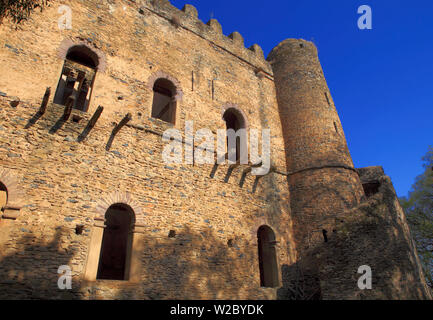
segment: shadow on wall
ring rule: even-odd
[[[412,240],[409,229],[404,219],[404,214],[399,204],[391,183],[388,177],[382,177],[380,191],[362,204],[347,213],[336,222],[335,229],[329,236],[326,242],[312,250],[310,256],[316,258],[316,264],[320,267],[316,271],[320,280],[321,289],[323,293],[323,299],[342,299],[371,300],[382,299],[386,300],[403,299],[416,300],[430,299],[428,290],[423,283],[423,276]],[[362,266],[369,266],[372,270],[372,290],[361,290],[358,286],[358,281],[363,274],[359,274],[358,269]]]
[[[60,227],[56,228],[51,235],[37,236],[29,231],[22,231],[22,235],[7,240],[7,246],[15,250],[3,251],[0,257],[0,299],[7,299],[227,299],[276,299],[276,288],[260,288],[260,276],[257,244],[241,235],[229,235],[218,233],[213,226],[198,229],[184,228],[174,234],[168,231],[164,234],[148,231],[143,237],[142,243],[143,250],[139,252],[142,270],[140,283],[134,284],[124,281],[105,280],[93,282],[82,281],[85,266],[83,262],[87,256],[90,239],[83,235],[74,235],[71,239],[72,228]],[[282,212],[283,200],[275,189],[278,184],[274,175],[262,179],[264,193],[259,195],[266,200],[267,207],[250,214],[239,224],[251,226],[251,222],[266,219],[272,225],[282,230],[274,230],[278,235],[286,228],[284,221],[288,219]],[[72,290],[58,290],[57,283],[59,277],[58,268],[62,265],[69,265],[73,273]]]
[[[281,267],[282,287],[277,290],[277,300],[295,300],[300,301],[321,300],[322,298],[320,283],[318,276],[313,273],[305,273],[309,272],[300,265],[300,263],[296,263],[289,266],[285,264]]]
[[[57,286],[58,276],[57,271],[60,265],[70,265],[72,257],[76,254],[75,250],[66,250],[61,248],[61,237],[67,233],[66,229],[57,228],[53,240],[48,243],[29,234],[26,234],[16,240],[17,251],[13,254],[1,257],[0,264],[0,293],[1,299],[70,299],[72,296],[67,292],[60,291]]]
[[[332,299],[416,299],[425,297],[419,285],[419,275],[414,268],[415,257],[405,225],[400,220],[395,195],[386,181],[382,181],[380,192],[339,219],[335,225],[335,232],[329,230],[328,237],[310,251],[313,263],[306,256],[295,264],[280,266],[282,287],[277,290],[260,288],[258,246],[250,240],[234,236],[229,243],[210,228],[206,231],[186,228],[179,232],[162,235],[150,232],[143,237],[143,249],[140,253],[142,276],[139,285],[121,281],[107,281],[87,282],[80,280],[83,270],[74,270],[82,265],[79,256],[86,256],[87,252],[78,248],[88,245],[88,239],[84,239],[81,246],[70,239],[71,228],[57,228],[51,241],[47,242],[29,233],[23,233],[22,237],[14,239],[15,253],[0,257],[0,298],[5,299],[222,299],[269,299],[273,298],[293,300]],[[71,291],[62,291],[57,288],[58,267],[62,265],[69,265],[75,273]],[[373,270],[373,291],[362,291],[356,286],[360,275],[356,272],[361,265],[369,265]],[[281,220],[280,198],[273,198],[274,192],[269,191],[269,207],[266,211],[272,224],[277,226]],[[266,184],[272,185],[276,182],[271,178]],[[264,214],[258,211],[257,215]]]
[[[47,243],[27,234],[16,240],[18,250],[14,254],[5,256],[0,261],[0,298],[5,299],[209,299],[221,299],[272,298],[273,289],[259,288],[257,257],[251,249],[246,255],[240,248],[249,245],[240,239],[234,239],[229,245],[214,237],[211,232],[197,233],[187,228],[173,238],[144,237],[145,250],[141,253],[142,277],[140,284],[132,284],[122,281],[99,281],[91,283],[79,280],[81,275],[73,277],[72,290],[59,290],[57,286],[58,275],[57,270],[60,265],[75,266],[74,257],[80,254],[71,244],[65,245],[69,230],[57,228],[53,240]],[[389,211],[385,205],[368,202],[360,210],[362,215],[353,215],[349,220],[337,226],[335,233],[331,234],[327,242],[315,248],[311,255],[318,259],[320,267],[314,272],[304,268],[312,263],[304,261],[291,265],[281,265],[282,287],[277,290],[277,300],[313,300],[322,298],[327,299],[426,299],[419,285],[419,276],[408,258],[404,257],[409,249],[405,237],[405,231],[397,221],[387,217]],[[369,265],[373,271],[373,290],[360,291],[356,284],[361,275],[356,272],[360,265]]]
[[[290,187],[290,199],[293,223],[294,223],[293,233],[297,242],[298,256],[302,256],[304,251],[310,250],[320,245],[328,234],[333,232],[335,223],[339,221],[339,217],[345,215],[347,211],[357,207],[365,198],[360,194],[355,186],[348,185],[346,177],[346,169],[336,168],[323,169],[322,172],[313,170],[308,173],[310,174],[288,176],[287,180]],[[332,175],[333,183],[325,184],[315,182],[320,175],[327,174]]]
[[[82,286],[90,293],[84,298],[97,299],[146,299],[155,300],[168,299],[195,300],[208,299],[212,300],[227,299],[276,299],[276,288],[260,288],[259,261],[257,255],[258,248],[247,240],[237,237],[226,242],[215,236],[211,230],[199,233],[186,227],[181,233],[170,232],[166,238],[144,237],[144,244],[145,249],[141,254],[141,266],[143,270],[140,283],[136,285],[111,281],[105,282],[82,283]]]
[[[429,290],[424,281],[422,272],[408,226],[404,218],[404,213],[398,202],[396,195],[389,178],[385,176],[380,179],[380,186],[376,193],[359,205],[335,217],[335,223],[330,230],[323,230],[322,241],[317,241],[311,246],[294,265],[282,265],[282,286],[277,292],[277,298],[284,300],[313,300],[317,299],[332,300],[392,300],[399,299],[418,300],[431,299]],[[358,286],[358,281],[364,274],[357,272],[361,266],[369,266],[372,271],[372,290],[361,290]]]
[[[173,299],[275,299],[275,289],[260,288],[259,265],[255,246],[251,249],[252,244],[236,237],[229,243],[225,243],[220,239],[215,237],[211,231],[198,233],[188,228],[173,237],[173,233],[165,238],[144,237],[144,249],[141,254],[142,277],[140,283],[135,284],[124,281],[100,280],[93,282],[81,280],[82,273],[75,270],[80,264],[74,260],[83,254],[74,249],[74,244],[67,242],[69,230],[58,228],[51,242],[46,243],[28,234],[16,240],[17,251],[0,259],[0,299],[148,299],[152,300]],[[57,285],[60,276],[57,272],[60,265],[69,265],[73,271],[72,290],[60,290]],[[252,250],[242,250],[243,246]]]
[[[208,231],[185,228],[174,237],[168,238],[168,232],[163,237],[151,232],[145,235],[143,242],[144,249],[141,253],[142,269],[142,278],[139,284],[134,285],[123,281],[99,281],[91,283],[80,280],[84,270],[82,260],[86,258],[89,239],[77,237],[76,241],[71,240],[69,228],[57,228],[52,236],[36,236],[27,230],[23,235],[8,240],[8,247],[13,248],[13,253],[3,252],[0,258],[0,298],[5,299],[129,299],[145,297],[149,299],[245,299],[249,298],[266,299],[275,298],[275,289],[260,288],[259,263],[257,256],[258,250],[257,245],[243,238],[234,236],[230,244],[209,227]],[[282,230],[273,230],[280,235],[286,227],[284,223],[288,218],[282,214],[282,207],[288,207],[288,203],[281,199],[278,183],[273,174],[260,181],[267,181],[259,194],[266,202],[266,207],[250,214],[242,224],[250,225],[252,221],[267,219],[271,225],[277,226]],[[60,265],[69,265],[73,271],[72,290],[60,291],[57,286],[58,275],[57,271]],[[47,110],[47,117],[54,118],[60,117],[62,110]],[[38,126],[48,129],[51,125],[42,121]]]

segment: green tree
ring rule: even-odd
[[[39,8],[41,11],[48,5],[51,0],[0,0],[0,25],[4,19],[11,19],[14,23],[18,24],[27,19],[31,14],[35,10]]]
[[[400,201],[406,213],[417,248],[421,260],[428,285],[433,289],[433,147],[430,147],[428,152],[422,159],[425,172],[416,178],[408,197],[401,198]]]

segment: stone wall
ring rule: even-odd
[[[187,5],[180,11],[164,0],[134,1],[65,0],[35,14],[18,28],[6,23],[0,26],[0,187],[8,192],[0,221],[0,298],[61,299],[296,299],[429,298],[410,233],[390,182],[379,168],[354,169],[341,124],[313,44],[303,40],[287,40],[278,45],[266,62],[259,45],[245,48],[241,34],[233,32],[226,38],[218,21],[201,22],[194,7]],[[271,172],[260,178],[251,175],[251,164],[232,167],[227,165],[165,164],[161,154],[165,146],[161,136],[168,129],[178,128],[185,139],[186,121],[194,121],[194,130],[208,128],[216,135],[217,129],[226,129],[223,114],[231,107],[240,114],[247,129],[271,129]],[[128,281],[95,281],[106,211],[119,202],[134,212]],[[97,63],[96,75],[87,112],[75,110],[65,118],[65,106],[52,103],[71,46],[85,46]],[[277,252],[279,288],[261,288],[257,231],[266,224],[276,235],[266,235]],[[175,86],[176,118],[173,124],[152,118],[153,84],[160,78],[169,79]],[[365,263],[373,266],[375,291],[365,293],[357,289],[356,269]],[[62,291],[57,288],[58,267],[65,264],[72,268],[72,290]],[[59,6],[64,4],[72,8],[72,30],[58,28]],[[52,89],[46,110],[39,109],[47,86]],[[101,114],[92,128],[91,119],[101,110]],[[380,182],[380,193],[374,188]]]
[[[357,205],[364,194],[359,177],[354,167],[342,127],[319,61],[317,49],[312,42],[290,39],[282,42],[272,50],[268,58],[274,71],[277,96],[286,152],[288,181],[290,187],[291,209],[299,258],[305,263],[301,268],[305,274],[313,279],[308,290],[311,291],[310,296],[320,296],[320,289],[316,270],[317,262],[308,258],[311,249],[321,245],[326,234],[331,231],[335,222],[334,217]]]
[[[1,298],[58,298],[70,295],[76,298],[215,298],[219,299],[274,298],[277,290],[260,288],[257,231],[262,224],[272,227],[277,237],[279,262],[289,263],[295,260],[295,246],[292,238],[288,187],[282,174],[272,173],[258,180],[250,174],[242,177],[248,166],[240,166],[231,171],[226,164],[215,169],[212,165],[167,165],[162,162],[162,133],[173,126],[151,117],[153,82],[160,77],[170,79],[177,87],[177,117],[174,127],[183,131],[187,120],[193,120],[195,129],[224,129],[223,112],[231,106],[241,109],[249,128],[271,128],[273,168],[280,172],[285,166],[285,157],[271,71],[258,46],[246,49],[239,33],[225,38],[214,19],[207,25],[199,21],[193,7],[187,5],[182,12],[163,1],[64,1],[72,10],[72,30],[59,30],[57,24],[59,16],[57,2],[42,13],[37,12],[18,30],[7,23],[0,28],[0,85],[2,93],[0,115],[0,167],[16,177],[23,195],[19,202],[20,210],[17,219],[2,219],[1,266]],[[135,210],[136,220],[134,235],[139,240],[139,283],[102,281],[90,282],[84,280],[91,239],[104,208],[116,202],[126,202]],[[75,44],[87,46],[98,54],[99,64],[88,112],[73,111],[68,121],[62,122],[64,106],[49,103],[44,115],[37,114],[46,87],[52,87],[51,102],[55,93],[68,47]],[[61,265],[72,266],[74,291],[65,294],[57,289],[57,268]],[[99,105],[105,107],[95,126],[81,143],[77,141]],[[133,119],[109,142],[114,127],[130,112]],[[84,224],[84,234],[76,235],[75,228]],[[168,238],[170,230],[177,232],[174,238]]]
[[[412,238],[404,212],[400,205],[390,178],[384,174],[381,166],[359,169],[361,180],[366,181],[373,179],[380,183],[379,191],[361,204],[349,211],[344,216],[336,217],[334,228],[329,235],[328,242],[317,248],[314,252],[319,262],[320,276],[323,299],[384,300],[396,300],[407,299],[412,300],[431,299],[431,292],[426,283],[415,245]],[[362,274],[356,272],[360,266],[369,266],[372,271],[372,290],[359,290],[357,283]]]
[[[15,220],[3,219],[1,253],[2,297],[51,297],[57,285],[57,268],[61,265],[71,265],[75,284],[79,283],[84,273],[94,219],[103,213],[98,209],[105,203],[125,202],[135,209],[136,219],[144,238],[141,256],[141,283],[132,290],[137,297],[180,298],[223,298],[272,297],[272,292],[266,294],[260,290],[257,241],[257,229],[264,224],[273,227],[279,242],[279,261],[284,262],[293,261],[295,254],[291,239],[288,194],[288,189],[281,175],[273,174],[263,177],[256,185],[254,176],[248,175],[242,187],[240,183],[244,167],[237,168],[227,178],[228,166],[220,166],[212,179],[212,165],[165,165],[161,160],[162,144],[161,136],[126,126],[116,137],[110,152],[104,149],[113,126],[99,123],[82,144],[75,141],[85,126],[84,119],[77,124],[70,120],[54,133],[49,133],[63,114],[63,108],[50,104],[45,115],[30,128],[24,129],[38,108],[22,101],[17,108],[11,107],[7,98],[2,98],[0,135],[1,167],[17,177],[24,196],[20,202],[20,216]],[[104,282],[86,284],[81,288],[112,286]],[[75,234],[76,225],[84,225],[84,234]],[[104,292],[99,298],[116,297],[116,290],[112,295]],[[177,232],[174,239],[167,237],[171,229]],[[228,240],[233,240],[233,247],[228,246]]]

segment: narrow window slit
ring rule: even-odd
[[[328,241],[328,239],[327,232],[328,234],[327,230],[322,230],[324,241],[326,244]]]
[[[376,194],[379,193],[380,183],[378,182],[373,182],[369,183],[364,183],[363,186],[364,192],[367,198],[371,197]]]
[[[84,225],[76,225],[75,230],[76,235],[82,235],[84,229]]]
[[[329,106],[331,106],[330,100],[328,95],[326,91],[324,94],[325,94],[326,99]]]

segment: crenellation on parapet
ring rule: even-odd
[[[233,41],[236,45],[244,47],[244,39],[240,33],[236,31],[229,35],[229,38],[233,40]]]
[[[206,40],[211,42],[255,67],[260,68],[270,75],[272,75],[272,68],[264,56],[262,49],[256,44],[249,48],[245,47],[243,36],[239,32],[235,31],[228,36],[223,34],[223,27],[217,19],[211,19],[205,23],[199,19],[197,10],[193,5],[187,4],[180,10],[174,6],[167,0],[152,0],[142,2],[139,10],[147,9],[168,20],[172,23],[175,21],[176,27],[181,27],[192,32]]]
[[[192,5],[188,4],[185,4],[182,10],[185,14],[191,17],[191,18],[198,19],[198,12],[196,8]]]
[[[260,45],[256,44],[253,44],[252,46],[248,48],[249,50],[254,52],[257,56],[262,58],[265,59],[263,50]]]
[[[218,35],[222,34],[222,27],[220,23],[219,23],[217,19],[211,19],[205,24],[208,26]]]

